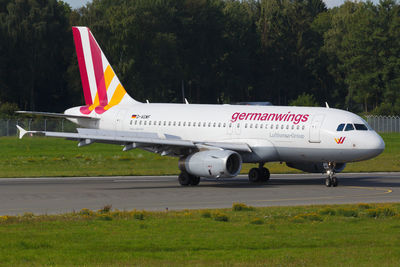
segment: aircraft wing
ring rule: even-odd
[[[102,143],[106,143],[124,145],[124,150],[128,150],[132,148],[141,147],[157,146],[164,147],[173,147],[203,149],[227,149],[242,152],[252,152],[251,148],[245,143],[210,142],[199,142],[188,140],[184,140],[177,136],[168,135],[166,134],[161,136],[156,133],[139,133],[124,131],[103,130],[84,128],[77,128],[78,133],[43,131],[27,131],[17,125],[20,132],[19,135],[20,140],[25,134],[38,135],[50,137],[66,138],[66,139],[79,141],[78,147],[91,144],[95,142]]]

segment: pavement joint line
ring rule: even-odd
[[[128,180],[132,180],[139,179],[145,177],[151,179],[152,177],[175,178],[179,175],[177,175],[141,175],[136,176],[95,176],[93,177],[89,176],[77,177],[73,176],[69,177],[28,177],[0,178],[0,182],[15,181],[23,181],[30,180],[34,181],[63,180],[67,180],[71,181],[76,180],[91,180],[95,179],[102,180],[111,180],[115,179]],[[270,178],[281,178],[282,176],[290,178],[295,177],[303,177],[318,178],[325,179],[325,174],[305,173],[299,173],[295,174],[291,173],[289,174],[272,174]],[[349,178],[353,178],[352,175],[361,176],[367,174],[373,174],[380,175],[384,174],[389,175],[399,175],[400,172],[361,172],[357,173],[342,173],[338,174],[339,178],[344,179]],[[228,179],[219,179],[219,181],[234,181],[236,178],[230,178]],[[241,174],[236,177],[244,178],[248,176],[245,174]],[[205,179],[211,181],[217,181],[214,179]],[[346,177],[339,177],[343,175]]]

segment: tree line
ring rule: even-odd
[[[182,102],[182,86],[189,103],[231,103],[245,101],[269,101],[276,105],[323,105],[327,101],[331,107],[336,107],[360,113],[388,114],[400,114],[400,6],[396,0],[381,0],[377,5],[370,2],[346,2],[341,6],[328,9],[322,0],[99,0],[94,0],[83,8],[73,9],[65,2],[54,0],[0,0],[0,113],[6,113],[16,109],[60,112],[68,107],[84,104],[71,27],[75,25],[88,26],[91,30],[129,94],[139,101],[162,102]]]

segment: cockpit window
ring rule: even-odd
[[[361,118],[362,121],[367,128],[368,130],[373,131],[372,127],[363,119]]]
[[[357,131],[358,130],[367,131],[368,129],[366,125],[362,124],[354,124],[354,125]]]
[[[345,124],[344,123],[339,125],[338,124],[337,131],[343,131]]]
[[[354,128],[353,124],[346,124],[345,131],[349,131],[354,130]]]

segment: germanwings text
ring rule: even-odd
[[[250,113],[242,112],[244,113],[237,112],[233,113],[232,116],[231,121],[234,122],[243,120],[262,121],[273,121],[292,122],[295,124],[297,124],[301,122],[305,122],[309,119],[309,114],[293,114],[292,115],[290,111],[289,112],[284,114],[278,113]]]

